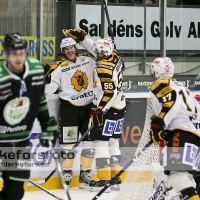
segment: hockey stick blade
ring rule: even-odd
[[[159,200],[162,195],[166,192],[172,189],[172,187],[168,187],[166,183],[162,181],[159,186],[155,189],[149,198],[145,200]]]
[[[72,154],[75,150],[75,149],[83,140],[89,133],[94,127],[94,125],[91,125],[90,127],[83,135],[80,139],[73,147],[68,153],[69,155],[73,155]],[[52,176],[57,170],[57,166],[45,179],[38,181],[33,181],[41,185],[46,183]],[[34,187],[34,185],[30,183],[29,182],[29,187]],[[65,161],[64,159],[61,164]]]
[[[53,197],[59,200],[65,200],[57,196],[45,188],[35,182],[31,180],[29,180],[29,182],[42,190]]]
[[[135,160],[143,153],[139,152],[123,167],[123,168],[109,181],[108,182],[99,192],[92,200],[97,200],[107,189],[107,188],[111,186],[111,184],[115,184],[116,179],[123,173],[125,172],[125,171],[134,161]],[[154,142],[150,141],[149,141],[142,149],[141,151],[143,152]]]
[[[71,200],[71,198],[69,194],[68,187],[65,183],[63,176],[63,172],[62,167],[61,168],[62,163],[58,161],[60,160],[56,159],[55,160],[59,174],[62,184],[67,196],[68,200]],[[52,142],[53,141],[49,140],[49,147],[51,147],[52,153],[55,154],[55,150],[52,144]]]

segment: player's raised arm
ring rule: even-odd
[[[83,30],[75,28],[71,28],[73,29],[64,29],[62,30],[64,35],[67,37],[71,37],[72,38],[84,48],[90,52],[90,53],[96,57],[96,55],[93,50],[92,48],[94,44],[94,41],[91,39],[85,36],[88,34]]]

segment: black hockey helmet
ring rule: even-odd
[[[11,34],[6,34],[6,35],[4,39],[3,46],[4,50],[11,50],[26,49],[27,47],[27,41],[18,33],[9,33]]]

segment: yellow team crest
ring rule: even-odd
[[[79,92],[82,88],[86,89],[88,85],[88,79],[86,73],[85,73],[81,71],[77,70],[74,74],[72,78],[71,79],[72,85],[73,85],[75,90]]]

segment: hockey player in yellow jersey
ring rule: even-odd
[[[58,90],[61,104],[60,103],[59,120],[60,144],[61,148],[65,151],[69,151],[74,145],[78,140],[79,132],[82,134],[87,131],[89,124],[90,115],[91,107],[91,103],[93,99],[93,74],[95,63],[93,59],[87,54],[77,54],[76,43],[72,38],[66,38],[61,41],[60,47],[65,57],[64,61],[59,61],[52,64],[51,66],[47,65],[44,67],[46,72],[45,79],[46,83],[45,90],[46,94],[52,94]],[[87,184],[92,180],[91,173],[92,170],[91,167],[94,157],[94,142],[86,136],[82,143],[83,148],[80,160],[81,164],[80,179],[80,188],[84,188],[85,184]],[[64,178],[68,186],[72,178],[72,170],[74,159],[66,159],[63,163]]]
[[[150,135],[153,142],[157,145],[162,139],[166,140],[166,144],[164,152],[164,164],[165,174],[168,175],[168,184],[174,188],[179,195],[180,199],[189,200],[200,200],[196,188],[196,184],[193,178],[193,174],[198,170],[200,157],[199,151],[200,139],[200,131],[199,127],[200,123],[199,112],[199,105],[188,89],[180,82],[173,80],[174,70],[174,65],[169,57],[164,57],[162,58],[156,58],[151,65],[151,73],[155,80],[150,89],[150,97],[156,115],[152,117]]]
[[[95,70],[94,75],[95,78],[94,83],[94,96],[93,105],[91,113],[93,121],[95,128],[90,132],[90,137],[95,140],[95,153],[97,173],[98,181],[94,181],[89,184],[91,187],[90,191],[97,191],[99,187],[103,186],[120,171],[120,164],[121,152],[120,152],[118,139],[121,135],[126,107],[125,98],[122,89],[122,79],[123,81],[122,73],[124,66],[120,56],[116,52],[114,49],[114,46],[110,39],[106,38],[100,39],[96,42],[95,42],[89,38],[85,37],[85,33],[81,30],[75,28],[73,29],[65,30],[63,31],[65,35],[68,35],[77,41],[80,45],[86,49],[91,53],[97,58]],[[119,184],[115,184],[111,186],[111,189],[119,190]],[[120,184],[120,178],[115,182]],[[106,192],[110,192],[110,188],[108,188]]]

